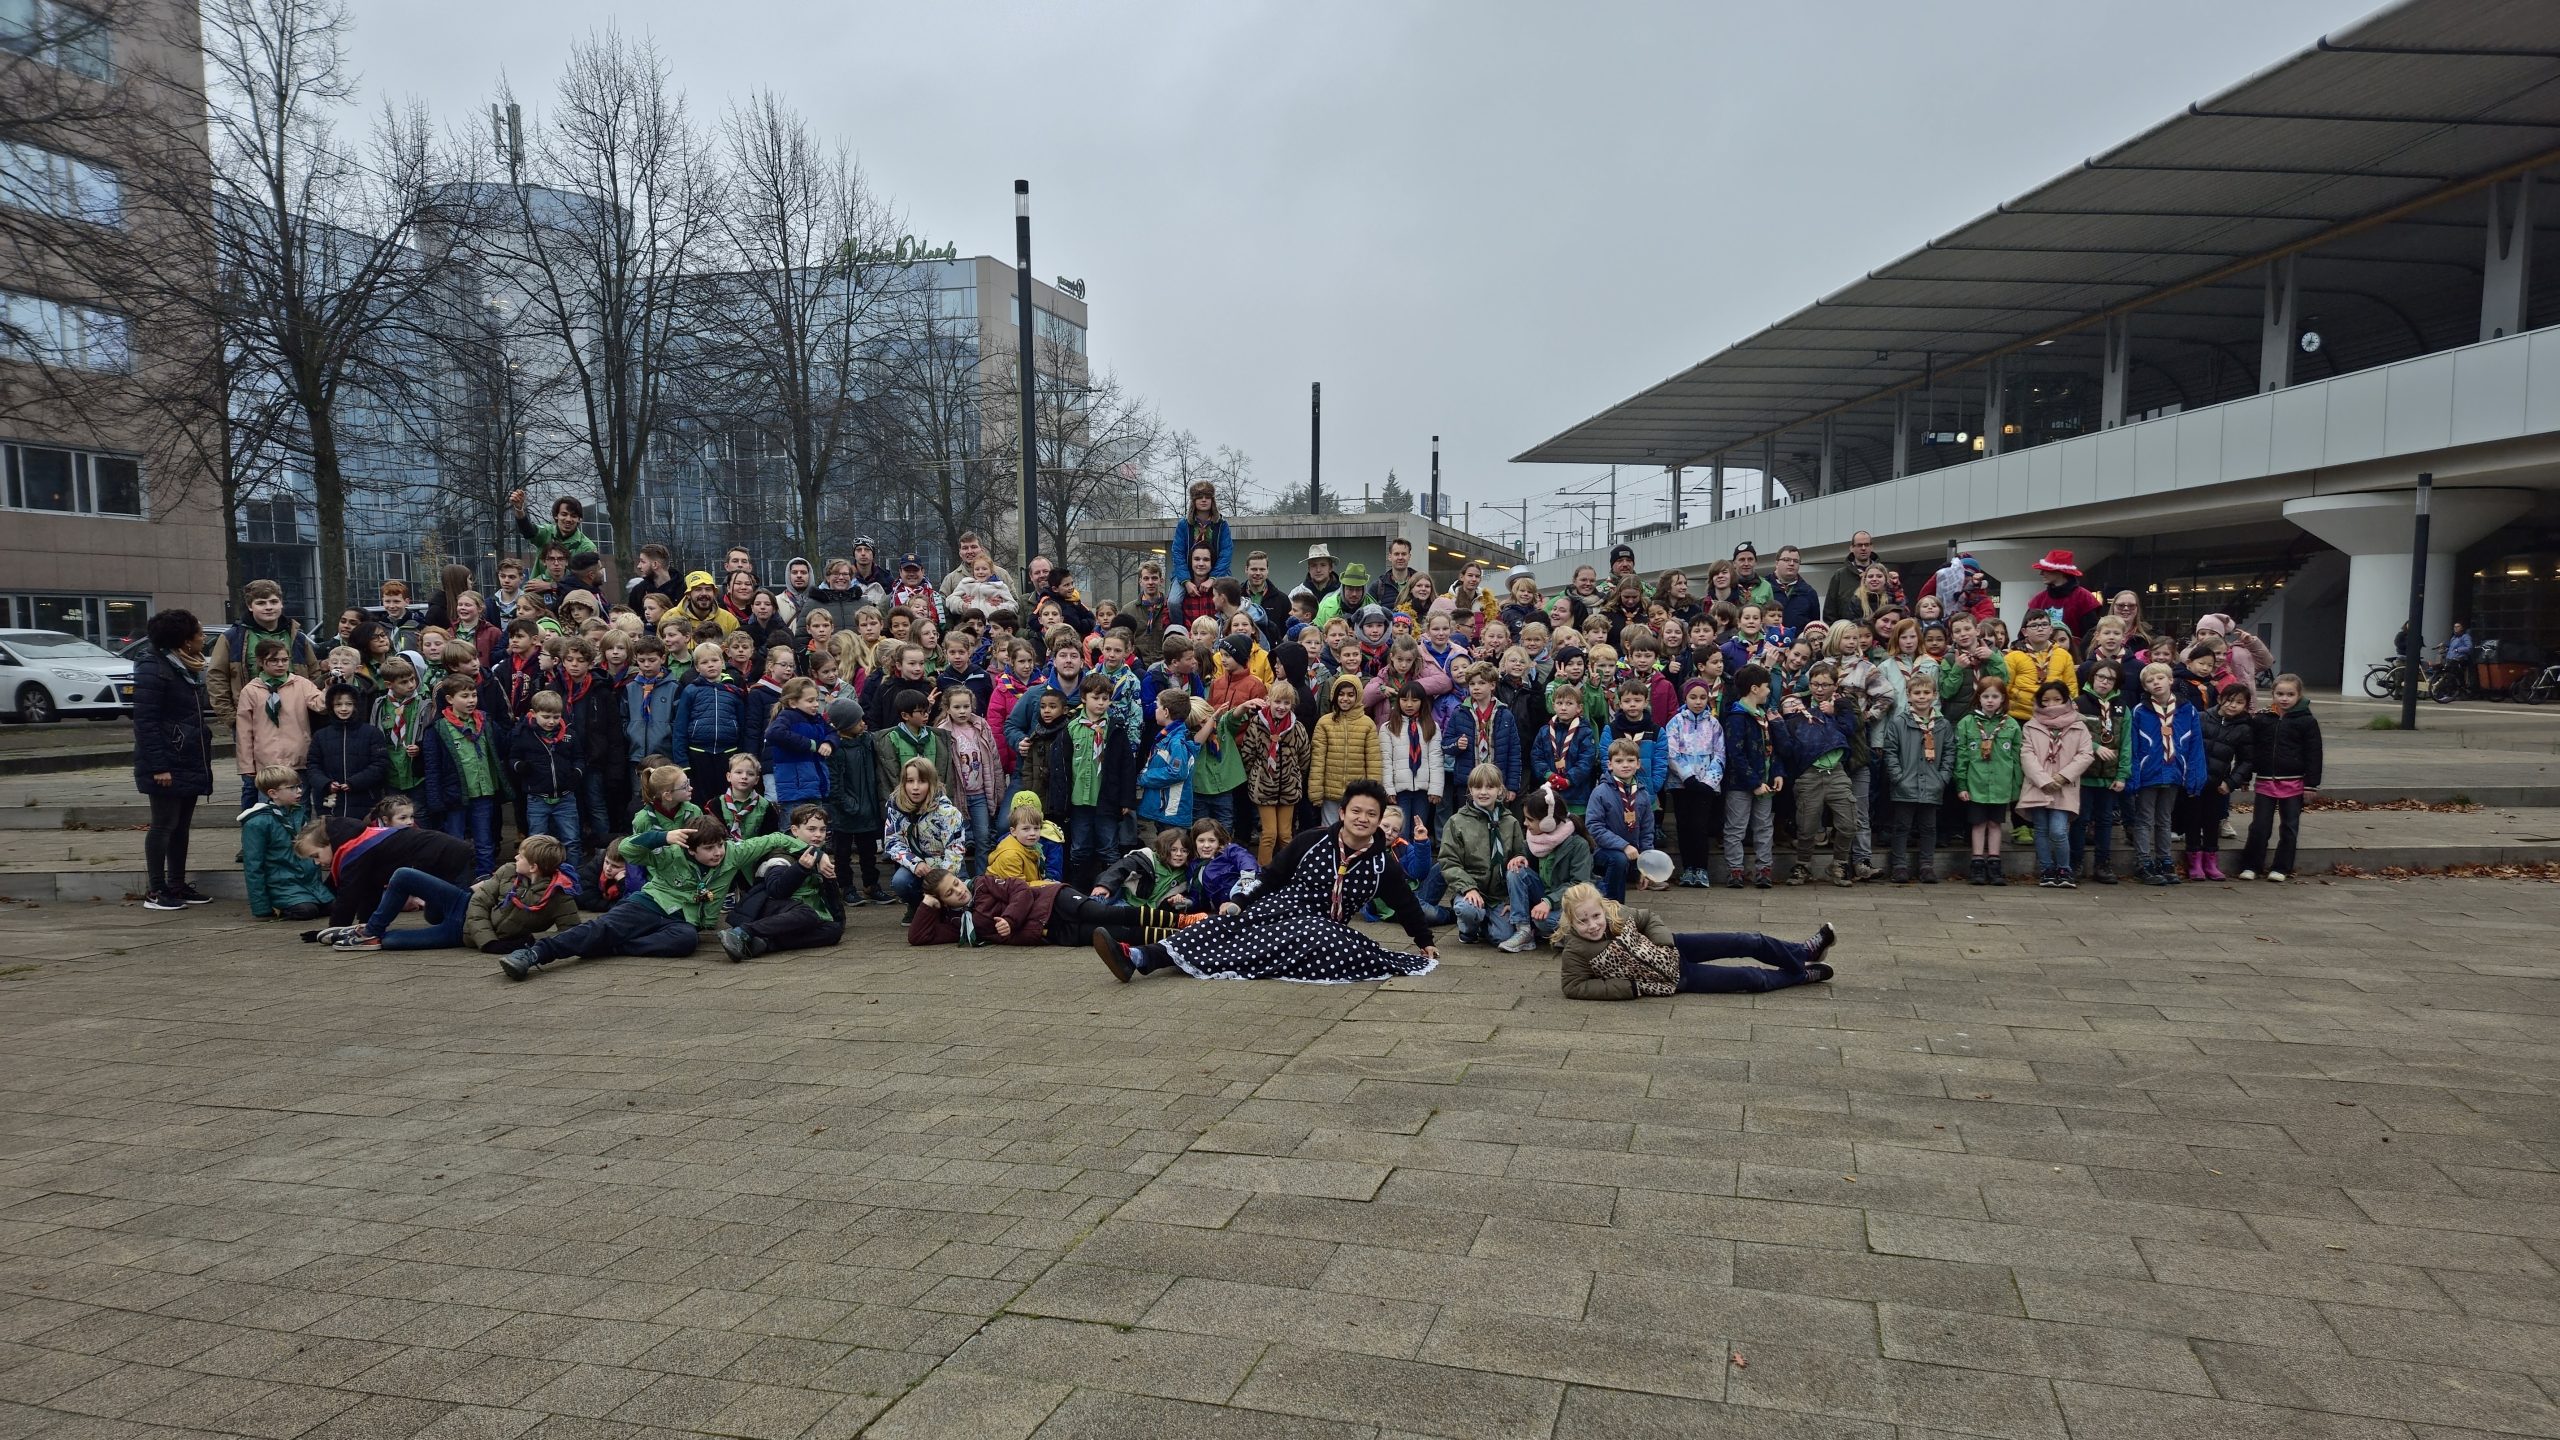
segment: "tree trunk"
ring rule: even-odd
[[[334,633],[337,611],[355,603],[350,587],[348,557],[346,550],[346,493],[334,428],[334,415],[326,403],[306,405],[311,437],[311,476],[316,510],[319,578],[318,602],[324,613],[313,617],[316,633]]]

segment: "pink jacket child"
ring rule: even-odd
[[[238,774],[252,777],[262,766],[281,765],[300,770],[305,766],[312,735],[312,716],[324,707],[324,692],[309,679],[295,672],[272,686],[264,674],[253,675],[238,691],[235,744]]]
[[[2237,626],[2229,615],[2217,613],[2199,617],[2195,628],[2198,636],[2215,635],[2227,642],[2222,663],[2231,679],[2255,692],[2257,678],[2261,671],[2274,668],[2274,658],[2270,649],[2257,635]]]
[[[2025,725],[2018,748],[2025,778],[2016,803],[2021,810],[2047,808],[2077,815],[2080,807],[2080,777],[2094,762],[2094,743],[2078,709],[2069,703],[2049,703],[2039,707]]]

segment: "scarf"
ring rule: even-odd
[[[1295,717],[1291,709],[1267,706],[1263,712],[1265,733],[1267,737],[1266,763],[1275,768],[1279,762],[1283,739],[1294,727]]]
[[[1551,823],[1544,831],[1534,826],[1525,827],[1524,833],[1528,851],[1533,858],[1542,860],[1554,852],[1577,833],[1572,825],[1564,823]]]
[[[1416,778],[1420,780],[1423,765],[1424,743],[1419,724],[1409,717],[1404,727],[1409,769]]]
[[[1578,736],[1584,722],[1577,718],[1569,728],[1559,732],[1560,721],[1549,722],[1548,732],[1555,754],[1548,782],[1551,788],[1561,791],[1569,787],[1569,758],[1573,742]]]
[[[761,794],[752,792],[742,800],[723,790],[718,806],[721,817],[727,824],[733,836],[744,836],[747,823],[766,802]]]
[[[290,679],[290,675],[283,677],[271,676],[262,672],[256,677],[257,683],[265,687],[264,710],[266,721],[271,726],[279,724],[283,708],[282,690]]]
[[[495,795],[496,787],[485,732],[475,713],[467,724],[448,711],[436,723],[436,727],[446,738],[456,764],[462,775],[464,795],[470,799]]]
[[[1936,724],[1937,714],[1934,710],[1924,712],[1914,707],[1910,712],[1922,735],[1922,752],[1924,761],[1933,764],[1938,760],[1938,748]]]

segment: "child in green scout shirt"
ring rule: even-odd
[[[617,955],[676,957],[690,955],[698,947],[700,930],[716,922],[718,901],[730,877],[725,863],[729,834],[718,817],[705,816],[686,827],[670,831],[653,830],[619,842],[623,859],[646,870],[645,884],[593,921],[542,938],[503,957],[502,970],[510,980],[523,981],[541,967],[566,956],[594,959]]]
[[[834,946],[842,939],[846,901],[835,860],[828,854],[829,824],[825,806],[812,802],[794,806],[784,832],[733,841],[728,850],[724,868],[746,886],[720,935],[722,947],[733,963],[776,951]]]
[[[485,878],[496,869],[496,806],[505,784],[493,732],[478,709],[478,687],[468,678],[457,676],[448,680],[440,693],[440,709],[421,735],[422,773],[419,803],[437,829],[447,834],[471,840],[475,851],[475,878]]]
[[[2008,689],[2006,679],[1985,675],[1977,682],[1975,712],[1964,717],[1956,728],[1955,782],[1959,801],[1965,804],[1972,840],[1972,884],[2006,885],[2000,859],[2001,833],[2023,780],[2019,748],[2022,726],[2007,715]]]
[[[423,784],[422,735],[431,710],[422,692],[417,671],[407,660],[396,657],[385,663],[381,674],[387,691],[375,704],[374,723],[384,734],[389,748],[388,790],[414,798]]]

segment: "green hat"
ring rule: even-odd
[[[1342,577],[1342,582],[1347,588],[1364,588],[1369,582],[1370,577],[1365,566],[1358,562],[1352,562],[1345,567]]]

